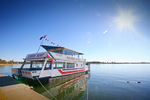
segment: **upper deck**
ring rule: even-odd
[[[58,60],[71,61],[76,61],[81,62],[85,61],[85,59],[76,57],[74,57],[62,54],[51,52],[40,52],[42,53],[38,53],[28,54],[25,59],[27,61],[43,60],[45,60],[45,58],[53,59],[57,61]]]
[[[68,49],[63,47],[49,46],[42,45],[43,48],[46,49],[47,52],[36,53],[32,54],[28,54],[25,59],[26,61],[37,60],[45,60],[45,58],[49,58],[51,59],[58,60],[73,61],[83,62],[86,60],[82,58],[79,58],[79,55],[83,55],[84,54],[70,49]]]
[[[77,56],[80,57],[78,56],[83,55],[83,53],[78,52],[64,47],[51,46],[41,45],[46,51],[53,52],[65,55],[73,56]]]

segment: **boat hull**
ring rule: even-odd
[[[89,71],[83,71],[81,72],[74,73],[70,74],[67,74],[59,76],[54,77],[50,77],[38,78],[42,84],[53,83],[61,82],[62,83],[69,80],[73,79],[82,75],[89,73]],[[23,81],[21,82],[23,82],[30,85],[34,86],[35,84],[35,86],[40,85],[37,79],[37,78],[32,79],[30,78],[23,77],[17,76],[20,78],[16,78]]]

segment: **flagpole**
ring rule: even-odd
[[[47,35],[47,34],[43,36],[42,39],[42,40],[38,49],[37,52],[36,57],[40,49],[41,45],[42,44],[44,40]]]
[[[44,39],[43,39],[40,44],[39,48],[38,48],[37,53],[37,55],[39,51],[42,43],[43,43]]]

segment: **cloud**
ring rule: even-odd
[[[109,31],[106,30],[102,33],[105,34]]]

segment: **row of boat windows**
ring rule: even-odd
[[[79,58],[79,54],[68,50],[63,49],[65,50],[52,51],[55,53],[57,53],[67,55],[74,56],[78,56]]]
[[[82,64],[79,65],[79,64],[72,63],[68,62],[67,63],[63,62],[54,62],[54,64],[52,64],[54,70],[55,69],[60,69],[65,68],[65,64],[66,64],[66,68],[75,68],[75,65],[77,67],[81,66],[82,68]],[[30,67],[31,68],[42,68],[44,64],[44,62],[42,61],[32,61]],[[45,69],[49,69],[50,67],[50,62],[47,62],[46,67],[45,65]],[[24,66],[25,69],[27,65],[29,66],[29,64],[26,64]]]
[[[65,68],[65,62],[55,62],[53,65],[53,69],[58,69]],[[75,64],[73,63],[67,63],[67,68],[75,68]]]
[[[54,62],[53,67],[53,69],[60,69],[65,68],[65,62]],[[75,68],[75,63],[66,63],[66,68]],[[76,67],[78,67],[78,64],[76,64]],[[82,68],[82,63],[81,66]]]

